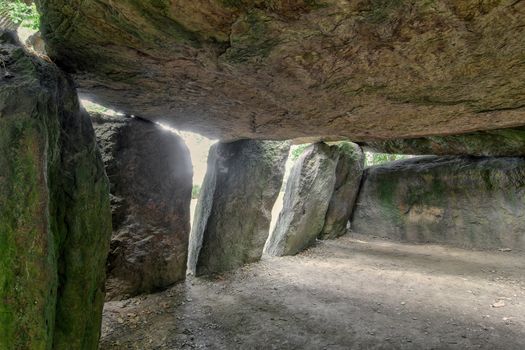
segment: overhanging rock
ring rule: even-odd
[[[349,139],[353,142],[456,134],[525,125],[525,25],[525,1],[438,0],[434,1],[342,1],[336,0],[314,1],[307,0],[275,1],[257,0],[229,1],[182,0],[152,1],[37,0],[38,7],[42,14],[42,31],[50,57],[62,68],[73,74],[82,92],[105,106],[225,140],[242,139],[289,139],[301,137],[319,137],[323,139]]]

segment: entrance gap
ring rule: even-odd
[[[203,181],[207,171],[207,166],[208,154],[211,146],[217,142],[217,140],[213,140],[199,134],[187,131],[175,131],[183,140],[188,148],[190,153],[193,170],[193,184],[190,217],[190,223],[193,227],[193,223],[196,205],[199,197]],[[165,128],[167,126],[161,125]]]
[[[395,154],[382,153],[369,151],[364,150],[365,158],[365,167],[367,167],[384,164],[399,160],[412,158],[416,156],[413,155]]]

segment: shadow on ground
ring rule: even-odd
[[[409,245],[354,236],[345,236],[336,240],[324,242],[298,256],[279,258],[267,257],[258,263],[249,265],[237,271],[210,279],[193,279],[162,293],[105,304],[101,349],[386,349],[525,349],[525,260],[520,252],[470,251],[434,245]]]

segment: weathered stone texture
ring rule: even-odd
[[[108,278],[106,285],[107,291],[107,299],[120,299],[159,290],[185,278],[189,231],[190,231],[190,207],[192,184],[192,166],[189,152],[181,137],[150,122],[135,118],[114,117],[100,114],[92,114],[96,134],[103,153],[103,157],[111,185],[111,192],[113,219],[113,232],[107,268]]]
[[[38,0],[37,4],[42,14],[42,31],[50,57],[62,67],[74,75],[82,92],[105,105],[132,114],[201,132],[222,139],[288,139],[300,137],[346,137],[354,141],[405,138],[453,134],[525,125],[525,59],[525,1],[437,0],[433,1],[381,0],[344,1],[337,0],[243,1],[173,0],[167,1],[122,1]]]
[[[347,142],[342,142],[336,145],[330,147],[334,149],[334,158],[337,163],[335,171],[335,183],[331,199],[326,213],[324,225],[319,235],[319,239],[329,239],[338,237],[346,233],[347,229],[347,224],[349,220],[359,191],[364,165],[364,155],[361,149],[358,145]]]
[[[104,268],[109,247],[111,224],[109,201],[109,188],[89,117],[80,109],[73,83],[53,65],[28,55],[10,34],[0,33],[0,142],[0,349],[97,349],[104,296]]]
[[[276,256],[293,255],[313,244],[323,228],[327,211],[332,197],[336,180],[335,171],[337,164],[337,149],[331,147],[324,143],[317,143],[310,146],[294,164],[289,176],[284,195],[283,206],[274,229],[266,243],[265,250],[267,254]]]
[[[512,128],[481,131],[457,135],[443,136],[436,136],[421,138],[378,141],[366,142],[361,145],[368,149],[377,152],[395,154],[426,155],[464,155],[487,156],[520,156],[525,155],[525,127]]]
[[[259,260],[269,233],[272,209],[280,190],[283,178],[285,165],[290,146],[288,142],[243,140],[230,143],[221,143],[214,145],[210,151],[208,161],[208,170],[201,190],[190,241],[190,256],[188,264],[190,271],[197,274],[214,273],[226,271]]]
[[[353,216],[352,227],[354,232],[413,242],[427,242],[444,243],[463,247],[486,248],[502,248],[525,249],[525,159],[506,157],[499,158],[481,157],[419,157],[395,162],[385,165],[368,168]]]

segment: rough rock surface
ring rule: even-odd
[[[525,249],[525,158],[420,157],[391,163],[387,165],[368,168],[365,173],[365,178],[353,216],[352,227],[354,232],[408,241],[445,243],[464,247]]]
[[[464,155],[487,156],[520,156],[525,155],[525,128],[520,127],[516,128],[512,128],[482,131],[464,134],[447,136],[439,136],[410,139],[404,139],[368,142],[361,144],[366,148],[378,152],[396,154],[427,155]]]
[[[108,184],[89,117],[80,107],[73,83],[53,65],[25,53],[12,34],[0,33],[0,300],[0,349],[97,349],[100,332],[101,315],[104,298],[105,265],[111,231],[111,220]]]
[[[36,32],[28,37],[25,43],[25,45],[36,53],[40,55],[46,55],[46,52],[45,43],[42,38],[40,32]]]
[[[265,243],[269,234],[272,208],[280,191],[286,162],[290,146],[289,142],[242,140],[230,143],[221,143],[214,145],[210,151],[208,161],[208,170],[201,191],[190,240],[190,256],[188,264],[190,272],[200,274],[221,272],[233,269],[247,263],[258,261],[261,257]]]
[[[304,0],[172,0],[122,1],[38,0],[38,5],[42,15],[42,30],[50,57],[62,67],[73,74],[83,92],[105,105],[149,119],[160,119],[177,127],[192,129],[222,139],[252,138],[271,139],[287,139],[304,136],[347,137],[354,141],[446,135],[483,130],[525,125],[525,59],[525,2],[510,0],[415,1],[401,0],[320,1]]]
[[[190,207],[192,184],[192,165],[188,149],[179,136],[153,123],[135,118],[114,117],[98,114],[92,114],[95,131],[103,153],[103,157],[111,185],[111,197],[113,217],[113,232],[107,268],[108,279],[106,285],[108,299],[119,299],[159,290],[185,278],[189,231],[190,231]]]
[[[350,218],[359,191],[364,165],[364,155],[360,147],[354,143],[342,142],[336,145],[331,146],[334,150],[334,158],[337,163],[335,174],[335,184],[326,215],[324,225],[319,235],[319,239],[329,239],[338,237],[346,233],[347,229],[347,224]]]
[[[338,150],[322,142],[311,145],[294,164],[291,170],[286,187],[283,202],[283,206],[276,223],[275,227],[268,240],[265,247],[265,253],[275,256],[293,255],[313,244],[323,228],[327,211],[332,197],[336,180],[335,171],[337,164],[337,156]]]

